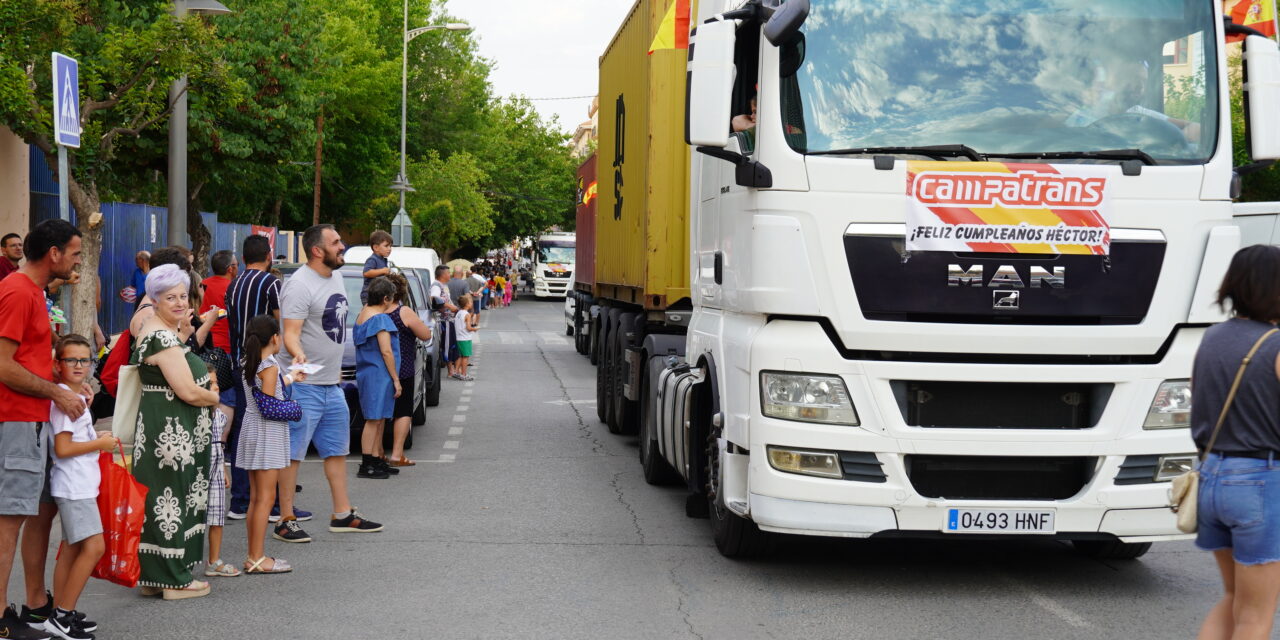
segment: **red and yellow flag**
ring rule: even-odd
[[[674,0],[667,11],[647,52],[651,55],[657,50],[664,49],[688,49],[689,41],[691,0]]]
[[[1231,10],[1230,17],[1234,23],[1250,27],[1270,37],[1276,37],[1276,0],[1239,0]],[[1241,35],[1227,36],[1227,42],[1238,42],[1245,38]]]
[[[584,189],[581,204],[585,206],[589,205],[598,195],[598,183],[594,181]]]

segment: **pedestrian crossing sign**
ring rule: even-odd
[[[53,67],[53,79],[52,88],[55,142],[60,145],[79,149],[81,129],[79,118],[78,75],[78,61],[55,51],[52,55]]]

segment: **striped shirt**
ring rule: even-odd
[[[247,269],[236,276],[228,289],[226,299],[232,362],[238,365],[243,357],[242,348],[245,337],[245,330],[250,319],[259,315],[270,314],[280,309],[280,297],[281,285],[279,279],[267,272],[254,269]]]

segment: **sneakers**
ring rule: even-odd
[[[272,537],[281,541],[293,543],[310,543],[312,539],[300,526],[295,518],[286,518],[274,529]]]
[[[375,459],[375,463],[384,471],[391,475],[399,475],[400,470],[392,466],[389,462],[386,457],[380,457]]]
[[[234,520],[245,520],[247,517],[247,511],[237,511],[234,509],[229,509],[226,515],[227,519]]]
[[[377,532],[383,530],[383,525],[366,519],[355,510],[354,506],[351,511],[346,517],[339,519],[331,519],[329,527],[329,532]]]
[[[313,513],[305,510],[294,507],[294,516],[299,522],[308,521],[313,519]],[[279,522],[281,518],[278,505],[273,507],[268,518],[269,522],[274,523]]]
[[[46,590],[46,605],[33,609],[22,604],[20,620],[32,629],[43,630],[45,621],[52,615],[54,611],[52,594]],[[97,630],[97,623],[87,620],[84,613],[75,610],[74,616],[84,630],[92,633]]]
[[[82,627],[80,622],[76,617],[77,612],[71,611],[49,616],[44,623],[44,630],[66,640],[94,640],[94,635]]]
[[[33,628],[21,620],[16,610],[10,605],[4,609],[3,615],[0,619],[0,638],[5,638],[9,640],[47,640],[53,636],[45,631],[42,622],[39,629]]]
[[[361,478],[378,479],[386,479],[390,477],[390,474],[370,456],[365,455],[358,469],[357,477]]]

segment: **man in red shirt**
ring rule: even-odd
[[[10,274],[18,270],[20,262],[23,257],[23,242],[21,237],[15,233],[8,233],[0,241],[0,280],[2,280]]]
[[[34,227],[23,242],[27,263],[0,284],[0,368],[0,457],[5,462],[0,467],[0,485],[6,489],[0,496],[0,598],[6,597],[19,531],[27,517],[37,515],[45,481],[46,441],[51,402],[70,418],[77,418],[87,410],[86,399],[51,382],[53,360],[51,328],[43,290],[53,278],[70,279],[81,260],[81,234],[72,224],[62,220],[48,220]],[[10,607],[0,619],[0,638],[25,638],[31,631]]]
[[[214,254],[211,259],[211,265],[214,275],[201,282],[202,302],[198,312],[203,315],[213,306],[227,310],[226,297],[227,290],[238,271],[237,259],[231,250],[222,250]],[[213,344],[226,353],[231,354],[228,319],[221,313],[211,331]]]

